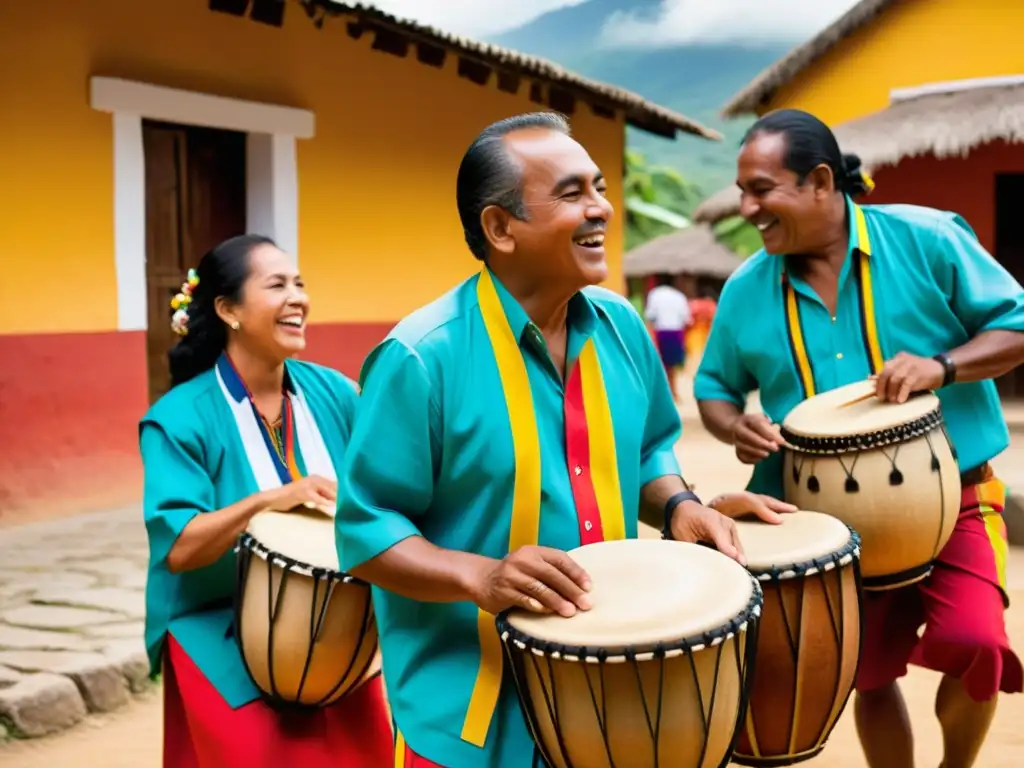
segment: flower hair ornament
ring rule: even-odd
[[[183,283],[180,292],[171,300],[170,305],[174,311],[172,317],[171,326],[175,333],[185,337],[188,333],[188,308],[192,300],[192,293],[200,281],[195,269],[189,269],[186,282]]]

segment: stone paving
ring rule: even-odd
[[[145,533],[138,508],[134,508],[34,524],[0,531],[0,739],[43,736],[72,726],[91,713],[107,712],[121,707],[150,686],[143,636],[145,568],[147,559]]]

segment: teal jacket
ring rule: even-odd
[[[233,709],[257,699],[259,694],[247,673],[231,629],[236,585],[236,555],[232,549],[209,567],[174,575],[167,569],[166,558],[179,534],[196,515],[222,509],[259,491],[234,416],[213,369],[171,390],[152,406],[140,423],[140,447],[144,468],[143,510],[150,548],[146,593],[145,640],[152,674],[159,673],[165,637],[169,632]],[[290,360],[286,365],[288,385],[303,394],[334,466],[340,469],[356,411],[358,396],[355,385],[340,373],[315,364]],[[305,472],[301,443],[297,447],[299,468]]]

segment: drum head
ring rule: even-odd
[[[921,393],[913,396],[906,403],[900,404],[882,402],[874,397],[849,405],[845,404],[872,391],[875,386],[874,382],[864,380],[822,393],[802,402],[793,409],[783,421],[783,427],[792,434],[811,438],[842,437],[872,433],[917,421],[938,409],[940,404],[938,397],[931,393]]]
[[[720,629],[746,610],[754,594],[754,585],[750,575],[741,565],[715,550],[694,544],[651,539],[629,539],[596,543],[572,550],[568,554],[586,570],[592,581],[591,595],[593,607],[567,618],[556,615],[538,615],[517,608],[509,613],[508,622],[513,628],[540,641],[569,645],[612,649],[672,642]]]
[[[246,531],[257,543],[271,552],[315,568],[321,568],[337,572],[339,564],[335,542],[334,520],[320,513],[296,511],[288,512],[264,511],[252,516]]]
[[[839,520],[829,515],[808,511],[781,514],[783,523],[776,525],[755,520],[739,520],[735,522],[747,562],[747,567],[754,572],[783,568],[824,558],[841,550],[850,543],[851,535],[849,528]]]

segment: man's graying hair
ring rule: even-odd
[[[492,124],[482,131],[466,151],[459,168],[457,179],[457,207],[467,245],[476,258],[482,261],[486,259],[488,246],[481,222],[481,215],[484,209],[492,205],[499,206],[517,219],[525,220],[527,216],[522,197],[521,168],[504,144],[505,137],[515,131],[530,129],[547,129],[571,136],[571,129],[565,117],[556,112],[536,112],[514,116]]]

